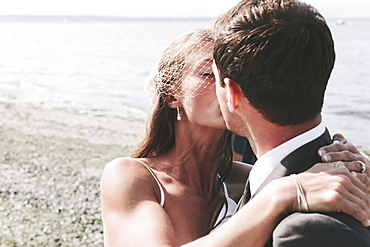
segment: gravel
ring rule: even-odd
[[[100,210],[100,177],[105,164],[117,157],[130,155],[144,127],[143,122],[78,115],[60,111],[28,108],[11,105],[0,104],[0,112],[3,117],[0,121],[0,232],[0,246],[103,246],[102,224]]]

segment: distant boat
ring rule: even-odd
[[[344,25],[347,23],[342,19],[337,19],[336,21],[336,25]]]

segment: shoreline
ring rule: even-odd
[[[129,156],[144,134],[145,128],[145,121],[81,115],[56,110],[17,106],[12,104],[0,103],[0,158],[1,171],[0,176],[0,223],[2,230],[0,237],[0,246],[103,246],[102,225],[100,211],[100,177],[104,167],[110,160],[118,157]],[[370,148],[361,150],[370,155]]]

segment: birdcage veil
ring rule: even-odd
[[[146,81],[145,91],[152,100],[157,95],[164,94],[169,95],[193,97],[204,94],[214,89],[214,77],[211,68],[212,62],[213,40],[213,32],[209,29],[196,29],[176,39],[163,53],[160,59],[154,66],[149,76]]]

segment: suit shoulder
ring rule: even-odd
[[[273,233],[273,245],[290,247],[297,246],[307,246],[332,247],[337,246],[350,247],[354,246],[361,247],[370,246],[370,229],[365,227],[358,221],[350,216],[343,213],[319,214],[321,213],[293,213],[282,220],[275,229]]]

